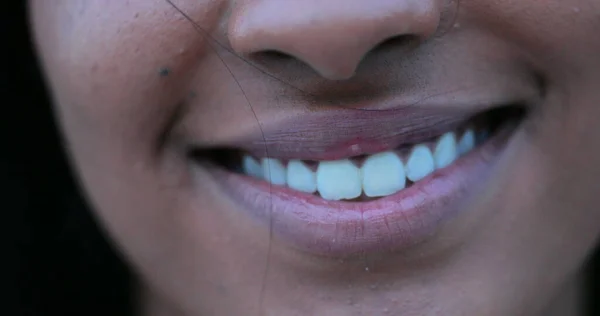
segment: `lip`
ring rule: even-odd
[[[450,107],[443,109],[420,108],[408,106],[394,109],[381,110],[347,109],[306,113],[263,125],[261,130],[237,138],[233,141],[222,143],[224,147],[239,149],[256,157],[270,157],[287,160],[296,159],[317,161],[342,159],[355,156],[372,154],[396,148],[400,145],[407,146],[428,141],[450,130],[455,130],[483,110],[479,107],[473,107],[469,110],[457,110]]]
[[[273,236],[279,238],[298,250],[316,255],[339,257],[348,256],[359,253],[368,253],[384,251],[396,251],[407,248],[424,241],[435,234],[446,221],[461,212],[468,201],[488,179],[499,156],[516,127],[512,124],[507,124],[486,141],[448,167],[436,171],[427,177],[392,195],[368,202],[327,201],[317,196],[296,191],[285,187],[273,186],[266,182],[232,172],[213,165],[205,165],[208,171],[226,194],[243,210],[272,230]]]

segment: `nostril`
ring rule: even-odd
[[[250,56],[251,59],[260,63],[271,62],[288,62],[296,58],[290,54],[284,52],[279,50],[270,49],[264,50],[251,53]]]
[[[256,66],[260,66],[262,70],[267,71],[272,75],[274,75],[280,78],[288,78],[286,73],[291,67],[295,69],[312,68],[312,66],[305,61],[300,59],[289,53],[280,50],[271,49],[253,52],[246,57]]]
[[[419,36],[414,35],[410,34],[403,34],[405,35],[394,36],[384,40],[375,46],[371,51],[384,51],[399,47],[408,48],[415,47],[419,44],[420,40]]]
[[[266,57],[276,59],[290,59],[294,58],[290,55],[281,51],[275,50],[265,50],[265,51],[258,53]]]

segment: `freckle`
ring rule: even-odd
[[[135,20],[136,19],[139,17],[139,13],[136,13],[134,16]]]
[[[171,71],[168,67],[164,67],[159,70],[159,74],[161,77],[165,77],[169,75]]]

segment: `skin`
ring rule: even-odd
[[[592,0],[464,0],[459,4],[438,0],[304,1],[262,0],[176,0],[173,5],[163,0],[102,1],[98,0],[29,0],[34,34],[72,161],[98,219],[139,276],[140,313],[148,315],[434,315],[543,315],[557,298],[564,297],[564,315],[576,314],[577,275],[600,234],[600,198],[598,194],[600,150],[600,70],[600,2]],[[345,258],[327,258],[296,251],[237,206],[210,177],[185,154],[188,144],[211,147],[258,128],[256,116],[265,123],[292,114],[329,109],[334,105],[315,101],[299,90],[347,104],[359,104],[359,94],[374,98],[392,94],[414,101],[438,92],[474,94],[504,87],[511,82],[521,82],[521,90],[507,89],[507,94],[525,93],[531,101],[529,118],[515,134],[498,165],[499,170],[458,217],[443,226],[433,238],[410,249]],[[376,46],[395,35],[413,39]],[[278,50],[289,55],[287,59],[265,51]],[[534,78],[542,78],[544,90]],[[181,12],[197,23],[196,28]]]

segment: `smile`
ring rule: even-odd
[[[470,127],[463,131],[458,142],[456,136],[459,132],[448,132],[432,142],[427,142],[414,145],[409,148],[393,150],[360,157],[329,161],[318,161],[314,162],[298,160],[291,160],[287,161],[274,158],[263,158],[259,161],[250,155],[243,155],[242,172],[257,179],[265,180],[274,185],[285,186],[298,191],[317,195],[326,200],[353,200],[360,201],[370,198],[388,196],[406,188],[406,186],[421,180],[437,170],[442,169],[452,164],[457,158],[468,153],[477,145],[475,128]],[[484,130],[477,131],[478,144],[486,139],[488,133]]]
[[[494,164],[524,115],[521,107],[505,106],[469,115],[419,115],[433,121],[401,128],[382,119],[373,129],[360,128],[361,138],[349,131],[336,133],[330,138],[313,135],[311,144],[282,140],[274,130],[268,130],[262,141],[244,139],[223,148],[197,151],[193,157],[200,166],[204,167],[240,209],[247,210],[255,218],[270,225],[274,233],[301,251],[328,256],[344,256],[368,252],[401,249],[422,241],[436,232],[444,221],[460,211],[465,202],[476,193],[492,170]],[[373,138],[368,130],[396,131]]]

